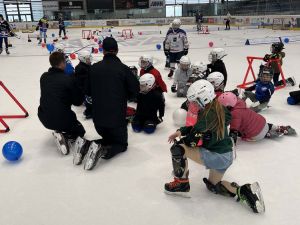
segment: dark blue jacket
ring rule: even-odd
[[[264,83],[258,80],[256,83],[255,94],[256,94],[256,98],[260,103],[267,102],[269,101],[271,97],[274,92],[274,86],[272,82]]]

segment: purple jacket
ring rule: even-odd
[[[238,98],[238,101],[236,105],[231,111],[232,119],[230,124],[230,128],[231,130],[235,130],[241,133],[242,137],[242,139],[250,139],[256,136],[261,132],[264,127],[266,123],[266,121],[264,117],[257,113],[246,107],[246,102],[241,99]]]

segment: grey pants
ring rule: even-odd
[[[254,93],[250,91],[245,91],[244,94],[243,100],[246,101],[248,97],[252,102],[254,102],[255,103],[259,101],[256,98],[256,97],[255,93]],[[261,111],[267,107],[269,102],[265,102],[261,103],[256,106],[251,106],[250,109],[256,112],[260,112]]]

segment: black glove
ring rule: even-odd
[[[263,59],[264,62],[265,60],[265,62],[269,61],[270,57],[270,55],[268,54],[266,54]]]
[[[183,51],[184,55],[186,55],[188,54],[188,49],[184,49],[184,53]]]
[[[233,139],[235,146],[237,142],[237,139],[239,132],[235,130],[230,130],[229,136]]]
[[[170,53],[168,50],[165,50],[164,52],[166,57],[168,57]]]
[[[177,92],[176,85],[172,85],[171,87],[171,91],[172,93],[176,93]]]

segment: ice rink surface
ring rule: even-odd
[[[21,34],[21,39],[12,39],[11,56],[0,55],[0,78],[30,113],[30,117],[26,119],[6,120],[12,129],[8,134],[0,134],[0,146],[11,140],[19,141],[25,150],[21,162],[13,164],[6,162],[1,156],[0,163],[0,225],[80,225],[84,224],[95,225],[101,224],[110,225],[193,225],[197,224],[222,225],[262,224],[267,225],[300,225],[300,181],[299,177],[300,161],[300,137],[285,137],[275,140],[265,140],[254,143],[239,141],[237,148],[237,158],[227,172],[224,179],[241,183],[258,181],[261,186],[266,206],[266,214],[256,215],[245,206],[228,198],[212,194],[206,188],[201,178],[208,176],[208,171],[203,167],[190,161],[191,199],[186,199],[165,195],[163,191],[164,183],[172,180],[171,172],[172,168],[167,137],[177,129],[172,120],[172,112],[180,106],[184,99],[177,98],[170,91],[166,95],[166,112],[164,120],[154,135],[134,134],[129,126],[129,150],[125,153],[121,154],[109,161],[101,161],[93,171],[85,172],[82,166],[73,167],[71,155],[64,157],[59,154],[50,131],[45,129],[38,120],[37,113],[39,102],[39,80],[42,73],[49,69],[47,50],[38,45],[34,38],[31,43],[27,43],[27,34]],[[207,43],[212,41],[215,47],[224,47],[228,55],[224,59],[228,73],[228,84],[226,89],[230,90],[242,82],[247,67],[246,56],[263,56],[270,51],[270,44],[251,46],[244,45],[247,38],[260,38],[300,34],[296,31],[274,31],[266,29],[258,29],[222,31],[213,31],[205,36],[192,31],[192,26],[182,26],[183,30],[187,27],[190,44],[189,56],[192,61],[203,61],[208,62],[207,57],[210,50]],[[120,44],[119,58],[128,65],[137,65],[139,56],[146,53],[154,56],[154,64],[160,71],[169,89],[173,81],[167,78],[168,71],[164,70],[165,57],[163,51],[156,50],[156,44],[162,44],[167,27],[133,27],[135,39],[125,41],[119,38]],[[298,85],[275,92],[270,103],[271,107],[262,112],[268,122],[281,125],[291,125],[300,133],[299,106],[290,106],[285,102],[289,92],[297,89]],[[300,42],[285,44],[286,59],[284,59],[283,70],[286,76],[293,76],[300,82],[299,67]],[[20,112],[0,88],[0,114],[15,114]],[[82,107],[74,109],[87,131],[86,137],[90,139],[98,138],[92,122],[84,120]],[[73,29],[68,32],[70,51],[87,43],[80,41],[81,29]],[[99,54],[94,57],[95,61],[103,57]],[[48,36],[57,31],[48,30]],[[257,72],[259,63],[254,65]],[[78,61],[74,59],[73,64],[77,65]]]

